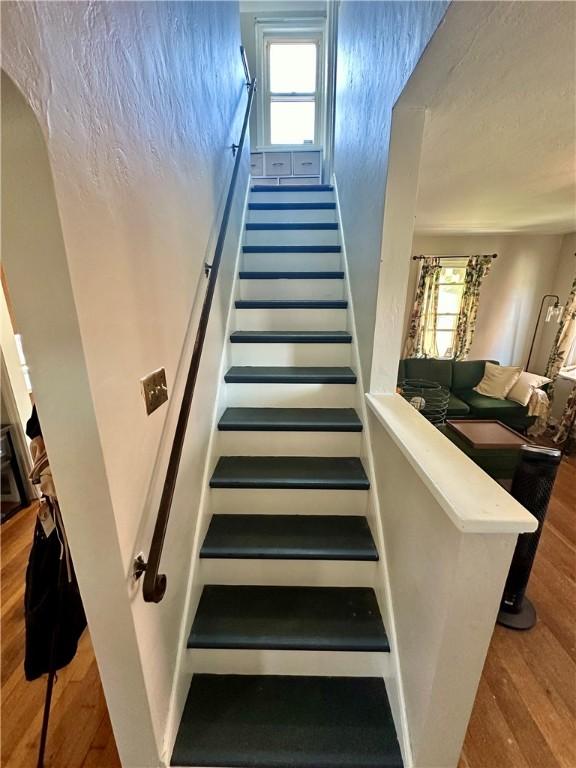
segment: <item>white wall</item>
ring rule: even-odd
[[[74,303],[46,145],[32,111],[8,77],[2,72],[2,254],[19,327],[27,343],[28,359],[34,378],[36,400],[68,536],[119,749],[124,765],[151,768],[158,764],[158,753],[141,663],[114,518]]]
[[[538,521],[398,395],[367,395],[370,410],[368,422],[375,469],[396,633],[408,729],[414,767],[420,768],[456,768],[493,629],[517,534],[535,530]]]
[[[413,241],[413,255],[451,255],[498,254],[482,288],[476,330],[469,356],[470,359],[494,359],[505,365],[525,365],[542,295],[551,292],[558,261],[562,237],[558,235],[464,235],[429,236],[416,234]],[[408,327],[408,321],[418,277],[419,263],[411,260],[409,288],[405,319],[405,334]]]
[[[431,36],[445,13],[448,2],[341,2],[338,24],[337,79],[335,144],[335,168],[342,210],[344,236],[346,240],[364,381],[370,381],[370,374],[381,250],[382,228],[392,109]]]
[[[44,272],[52,253],[36,248],[4,253],[7,277],[30,360],[41,420],[48,434],[58,488],[67,486],[68,476],[93,450],[101,453],[104,488],[97,489],[110,508],[116,541],[108,541],[112,560],[117,552],[124,596],[131,600],[132,628],[147,693],[150,720],[161,748],[173,681],[205,453],[210,425],[247,173],[247,161],[243,164],[199,379],[200,396],[190,418],[190,430],[163,561],[168,578],[168,595],[160,606],[144,604],[140,594],[132,591],[129,577],[134,553],[148,547],[179,399],[205,283],[202,264],[212,254],[221,208],[234,161],[228,146],[238,139],[247,96],[239,52],[240,39],[238,5],[230,2],[133,3],[15,3],[3,3],[3,66],[33,108],[46,139],[66,255],[51,284],[57,291],[48,296],[33,276]],[[123,596],[107,591],[100,572],[108,562],[88,538],[93,520],[80,524],[83,515],[96,514],[75,492],[65,492],[64,520],[70,522],[72,547],[99,662],[127,652],[128,648],[109,649],[91,591],[100,588],[100,600],[122,603]],[[53,379],[65,381],[82,353],[94,429],[64,435],[61,429],[78,406],[74,390],[67,387],[67,403],[56,397]],[[162,365],[166,369],[171,402],[147,418],[138,379]],[[50,310],[71,323],[54,347],[42,300],[49,298]],[[103,681],[108,698],[116,692],[109,672]],[[126,726],[111,705],[114,729]],[[145,737],[132,740],[134,749],[146,749]],[[76,327],[79,344],[65,341]]]

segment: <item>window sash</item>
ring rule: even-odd
[[[459,315],[465,284],[465,264],[441,263],[441,271],[450,269],[454,275],[454,270],[461,270],[461,279],[456,281],[443,279],[442,271],[440,273],[438,285],[439,293],[439,301],[442,301],[442,288],[450,292],[451,305],[458,304],[454,311],[440,311],[426,318],[425,325],[425,345],[431,349],[435,344],[440,358],[450,358],[453,354],[457,328],[457,319]],[[452,327],[440,327],[438,326],[452,325]]]
[[[301,102],[314,103],[314,142],[318,142],[318,106],[317,97],[320,75],[320,57],[321,49],[319,39],[315,36],[299,39],[289,37],[285,39],[271,36],[265,38],[266,81],[265,106],[266,112],[266,129],[267,143],[273,146],[280,146],[272,143],[272,124],[271,105],[275,102]],[[288,45],[301,43],[316,44],[316,88],[314,92],[272,92],[269,87],[270,77],[270,52],[272,44],[283,44]]]
[[[257,33],[257,44],[259,48],[258,60],[260,64],[260,80],[257,126],[258,144],[265,147],[284,146],[310,146],[303,144],[287,145],[271,143],[271,104],[275,101],[305,101],[314,103],[314,145],[320,145],[324,129],[324,105],[322,96],[324,76],[324,20],[315,19],[310,22],[292,26],[272,23],[259,25]],[[296,44],[300,43],[315,44],[317,49],[316,60],[316,80],[314,92],[279,93],[270,90],[270,44]]]

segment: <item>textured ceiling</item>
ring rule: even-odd
[[[454,3],[421,60],[405,93],[412,103],[427,104],[431,110],[424,137],[416,227],[419,232],[511,232],[564,233],[576,230],[575,140],[576,136],[576,4],[569,2],[516,2],[470,3]]]

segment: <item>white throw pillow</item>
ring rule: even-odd
[[[522,372],[520,376],[507,395],[507,399],[514,401],[524,406],[527,406],[534,390],[539,388],[552,381],[551,379],[544,376],[526,372]]]
[[[522,371],[522,367],[500,366],[486,361],[484,377],[474,390],[480,394],[497,399],[506,399],[506,397],[519,378]]]

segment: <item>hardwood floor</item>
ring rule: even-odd
[[[497,626],[490,647],[469,727],[459,768],[576,768],[576,457],[562,461],[527,591],[537,610],[539,623],[529,632],[516,632]]]
[[[23,672],[24,628],[23,604],[25,571],[33,533],[36,510],[34,505],[15,516],[1,527],[1,628],[2,632],[1,671],[1,730],[0,763],[3,768],[33,768],[36,764],[46,682],[45,678],[26,683]],[[78,653],[72,663],[59,672],[54,690],[45,764],[45,768],[121,768],[97,667],[88,631],[85,631],[79,645]]]
[[[540,617],[536,627],[525,634],[496,627],[481,681],[459,768],[576,768],[576,458],[562,462],[528,590]],[[24,682],[22,660],[24,640],[23,595],[25,570],[34,522],[34,509],[19,514],[2,526],[2,578],[1,765],[5,768],[27,768],[35,765],[43,702],[45,681]],[[60,673],[55,689],[47,753],[46,768],[120,768],[120,764],[88,632],[84,634],[75,660]]]

